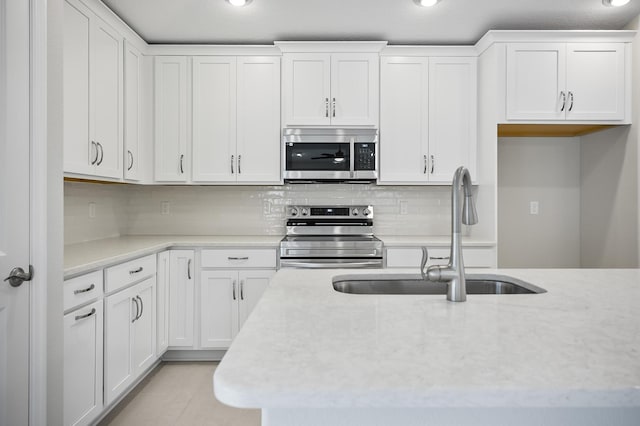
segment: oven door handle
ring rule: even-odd
[[[285,260],[281,259],[281,267],[286,268],[286,267],[299,268],[324,268],[367,267],[382,267],[380,260],[365,261],[349,262],[342,262],[344,263],[336,262],[320,262],[298,261]]]

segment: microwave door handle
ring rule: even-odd
[[[355,179],[355,138],[351,136],[349,144],[350,156],[350,164],[349,168],[350,172],[350,177]]]

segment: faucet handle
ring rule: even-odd
[[[427,247],[423,246],[422,249],[422,257],[420,266],[420,270],[423,280],[427,281],[427,278],[425,270],[426,264],[429,258],[428,255],[428,251]]]

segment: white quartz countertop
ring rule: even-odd
[[[221,247],[277,248],[283,236],[273,236],[124,236],[64,246],[64,275],[66,279],[76,275],[122,262],[127,260],[161,251],[171,247],[177,248],[184,247],[206,247],[210,248]]]
[[[343,270],[309,270],[281,269],[276,275],[214,374],[216,397],[231,406],[270,408],[312,407],[622,407],[640,407],[640,270],[513,270],[475,271],[510,275],[547,289],[548,293],[517,295],[469,295],[465,303],[446,302],[445,296],[388,296],[343,294],[333,290],[332,277],[355,272]],[[386,274],[399,271],[370,270],[356,273]]]

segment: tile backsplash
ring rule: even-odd
[[[339,204],[372,204],[375,210],[374,231],[377,235],[448,235],[450,231],[450,187],[444,186],[384,186],[353,184],[300,184],[277,186],[153,186],[111,185],[65,182],[65,243],[68,244],[119,235],[174,234],[195,235],[285,235],[285,206],[292,204],[334,205]],[[96,219],[90,219],[88,215],[90,201],[96,204]]]

